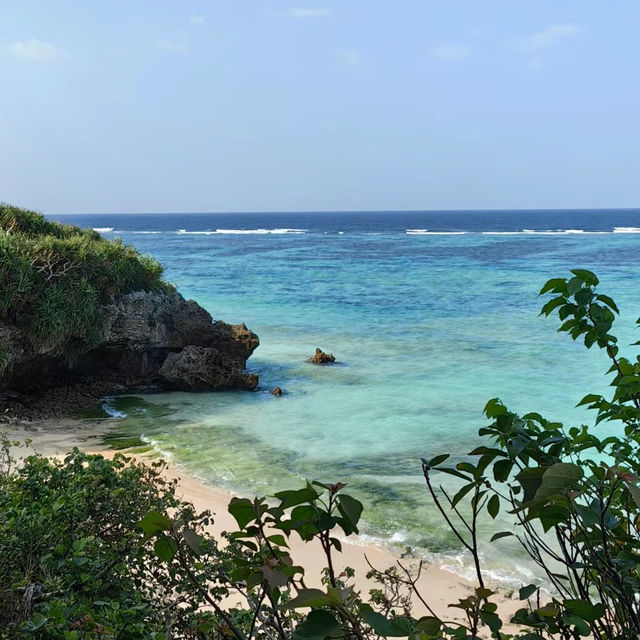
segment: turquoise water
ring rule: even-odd
[[[483,425],[482,408],[489,398],[498,396],[515,411],[537,410],[547,417],[578,424],[592,422],[592,415],[574,406],[585,393],[607,391],[606,358],[598,350],[589,351],[556,332],[557,320],[537,317],[542,301],[536,295],[546,278],[563,275],[572,267],[592,268],[600,275],[602,290],[616,298],[623,312],[618,333],[625,345],[637,340],[633,324],[640,311],[640,292],[637,285],[640,233],[611,232],[614,227],[640,227],[639,212],[583,214],[561,226],[539,214],[535,221],[489,214],[442,214],[442,229],[456,234],[407,233],[407,229],[438,229],[432,219],[364,218],[313,219],[300,215],[285,219],[235,216],[231,222],[210,217],[132,216],[65,217],[66,221],[106,229],[160,259],[167,266],[166,276],[220,320],[245,323],[260,336],[261,345],[249,361],[249,370],[260,375],[259,391],[197,394],[173,393],[109,401],[123,416],[113,419],[117,429],[143,438],[202,479],[244,494],[267,493],[297,485],[306,478],[330,482],[345,481],[365,505],[365,534],[394,544],[454,558],[459,551],[426,496],[419,459],[448,451],[458,458],[477,444],[477,429]],[[506,544],[487,553],[500,575],[523,575],[519,556]],[[334,354],[340,364],[318,368],[304,361],[319,347]],[[603,233],[540,233],[557,228],[607,230]],[[287,391],[280,399],[268,394],[276,384]],[[481,231],[518,231],[511,235],[490,235]]]

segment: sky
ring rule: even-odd
[[[473,209],[640,207],[640,2],[633,0],[155,0],[68,1],[1,0],[0,11],[0,200],[49,213]]]

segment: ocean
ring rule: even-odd
[[[203,480],[248,496],[301,486],[305,479],[348,483],[350,491],[365,503],[363,534],[402,550],[406,547],[465,575],[471,568],[427,497],[419,459],[448,451],[458,460],[478,444],[477,430],[486,423],[481,412],[487,400],[497,396],[518,412],[534,411],[571,425],[593,424],[594,414],[574,405],[588,392],[607,392],[607,358],[596,349],[588,350],[556,331],[558,319],[538,317],[543,300],[536,295],[547,278],[567,275],[569,268],[589,268],[600,276],[601,289],[617,301],[622,313],[616,330],[623,350],[634,354],[635,321],[640,312],[640,210],[508,211],[204,214],[145,214],[56,215],[49,218],[99,230],[107,239],[116,237],[159,259],[184,296],[195,299],[217,319],[244,323],[260,336],[261,345],[248,362],[249,370],[261,376],[257,392],[171,393],[105,400],[115,432],[138,438]],[[496,577],[519,584],[533,570],[508,540],[486,546],[485,556]],[[336,355],[338,365],[318,367],[306,362],[317,346]],[[485,536],[501,525],[489,520],[483,523]],[[268,392],[277,385],[287,393],[279,399]]]

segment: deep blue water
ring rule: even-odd
[[[278,229],[303,229],[309,233],[318,234],[343,232],[348,233],[366,233],[403,234],[409,229],[427,229],[434,232],[455,231],[482,232],[535,230],[539,231],[560,230],[610,231],[617,227],[637,227],[640,223],[640,209],[626,210],[465,211],[383,212],[254,213],[234,214],[191,213],[187,214],[131,214],[125,213],[82,215],[53,215],[49,218],[84,226],[89,225],[107,227],[128,232],[135,231],[176,231],[180,229],[191,231]]]
[[[557,320],[539,318],[539,289],[548,278],[564,275],[573,267],[591,268],[600,275],[602,291],[614,296],[622,310],[618,333],[624,346],[638,339],[633,324],[640,311],[640,210],[619,211],[568,211],[234,214],[49,216],[66,222],[100,229],[108,239],[116,236],[163,261],[167,277],[219,319],[245,323],[260,336],[261,345],[249,362],[249,369],[261,375],[261,388],[257,393],[161,394],[137,402],[119,400],[112,403],[127,416],[113,420],[118,428],[140,436],[204,479],[243,492],[268,492],[296,485],[304,478],[347,482],[366,504],[367,534],[451,557],[458,552],[426,498],[420,473],[419,457],[448,451],[459,457],[477,444],[477,429],[483,425],[482,408],[488,399],[497,395],[518,412],[535,410],[551,418],[574,423],[593,423],[591,414],[574,406],[586,392],[607,391],[606,358],[596,350],[589,351],[556,332]],[[502,573],[522,575],[521,563],[506,542],[491,560]],[[335,354],[341,365],[315,368],[304,361],[318,346]],[[278,384],[288,392],[283,398],[273,398],[267,391]]]

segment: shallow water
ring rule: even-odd
[[[115,419],[118,431],[143,438],[200,477],[238,492],[267,493],[299,484],[304,478],[346,482],[365,504],[366,534],[399,544],[454,556],[459,552],[426,497],[419,458],[450,451],[458,458],[477,444],[477,429],[483,425],[482,408],[488,399],[497,395],[511,408],[577,424],[593,422],[590,413],[574,406],[585,393],[606,391],[606,357],[556,333],[557,320],[537,317],[542,301],[536,294],[547,278],[564,275],[570,267],[590,268],[599,274],[603,291],[613,296],[623,311],[618,332],[623,345],[635,341],[634,322],[640,311],[640,293],[636,278],[640,264],[640,211],[613,212],[542,212],[367,214],[280,214],[164,216],[57,216],[67,222],[98,228],[108,237],[119,236],[165,263],[167,277],[219,319],[245,323],[260,336],[261,345],[249,362],[249,370],[260,375],[261,388],[255,393],[158,394],[141,399],[115,399],[110,404],[123,415]],[[498,575],[517,575],[521,562],[506,544],[487,552]],[[339,365],[318,367],[304,361],[318,346],[335,354]],[[277,384],[287,395],[277,399],[267,392]]]

